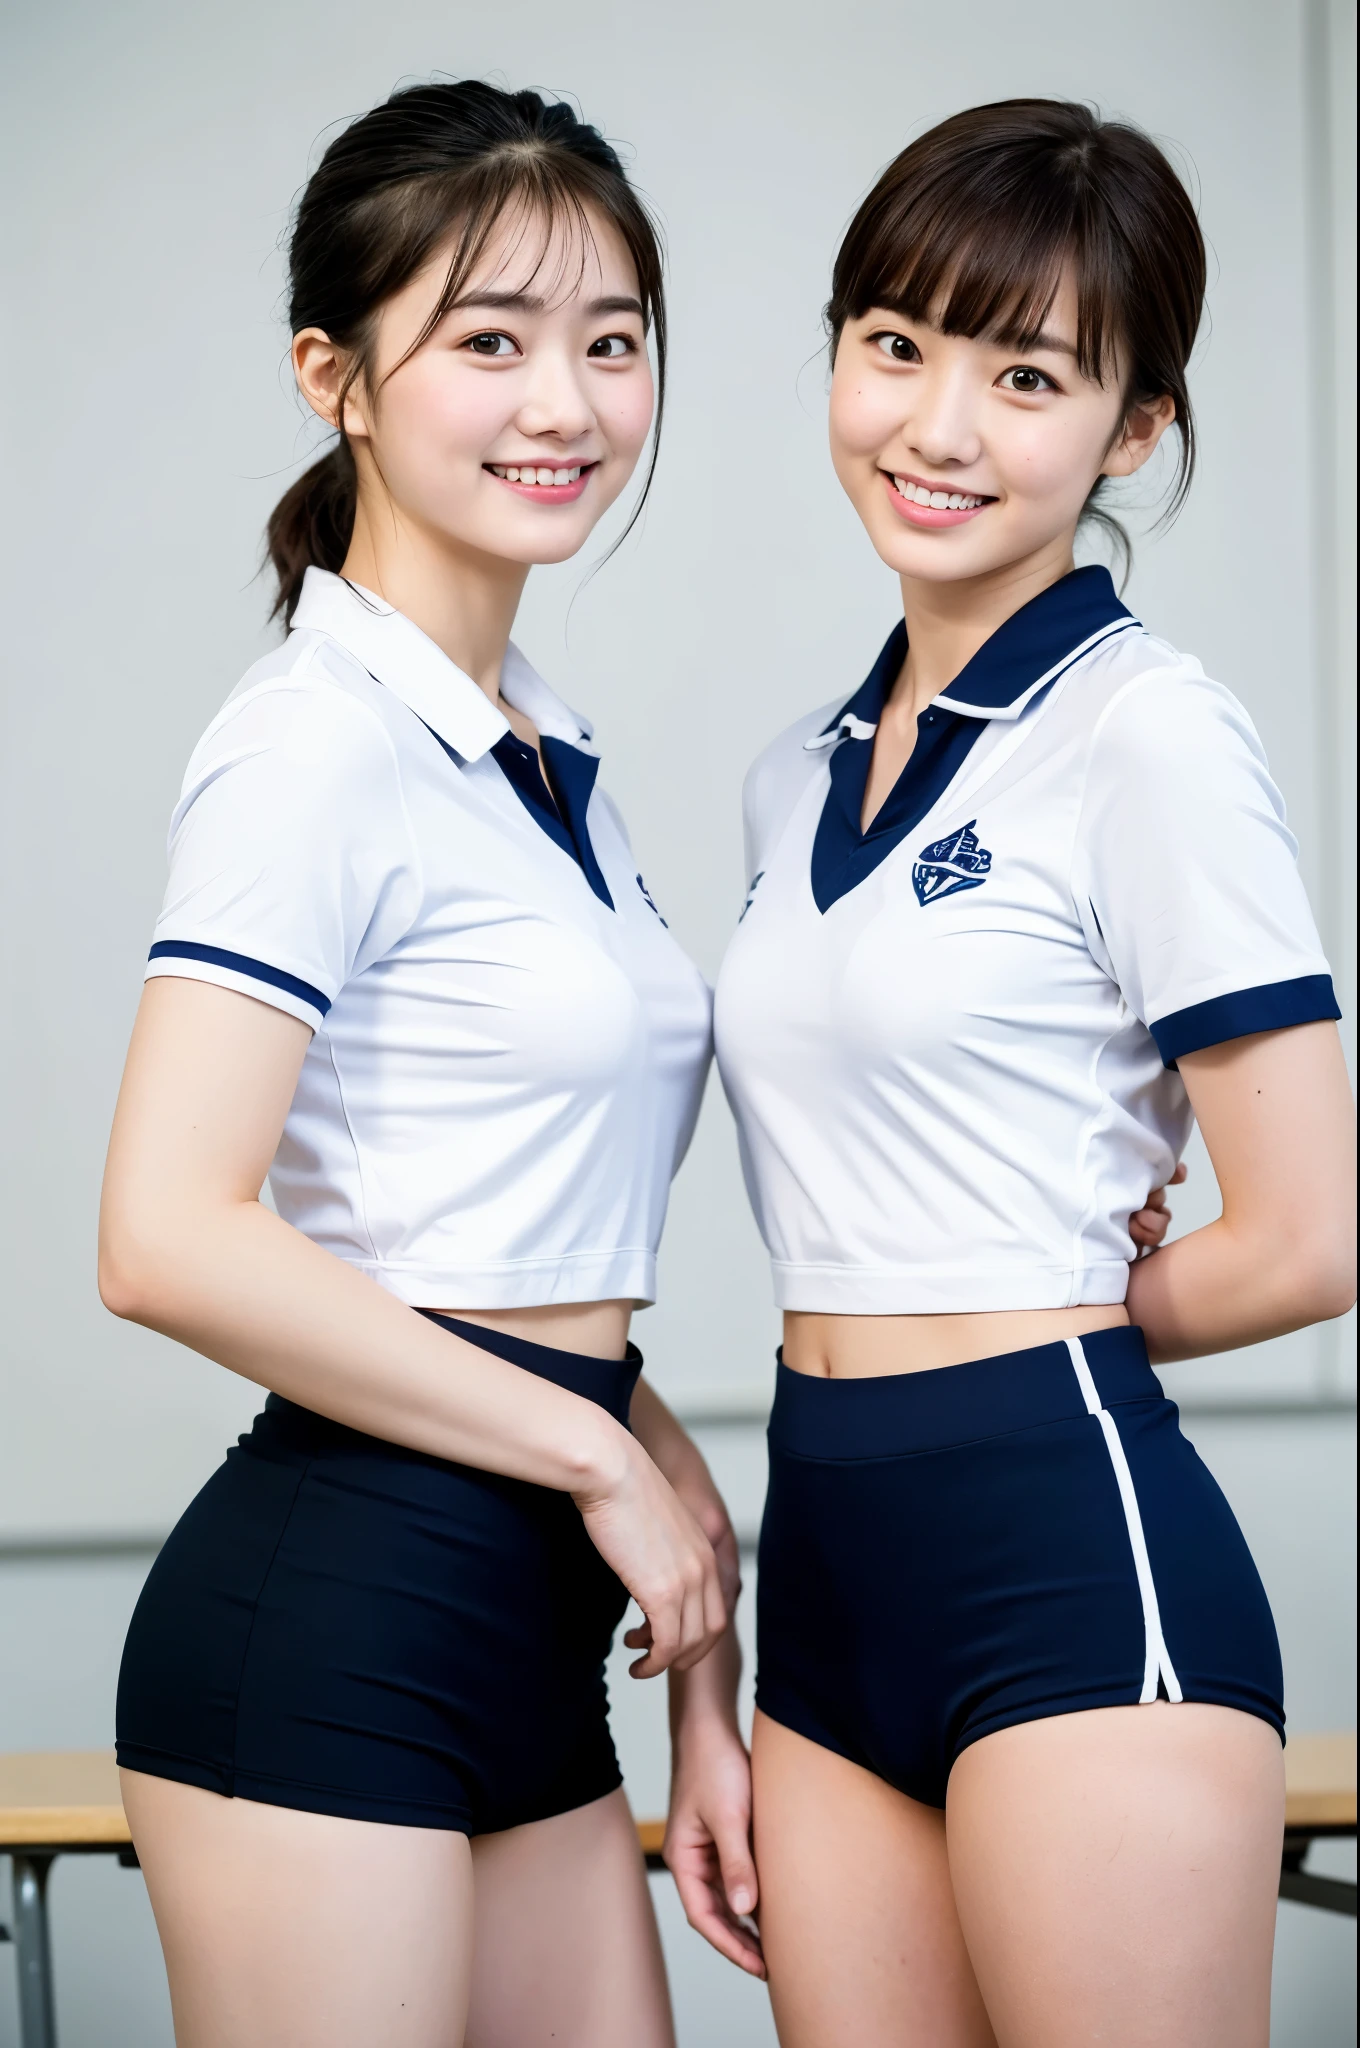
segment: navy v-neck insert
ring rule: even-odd
[[[545,780],[537,750],[507,730],[489,750],[505,778],[535,823],[582,871],[594,895],[611,911],[616,907],[591,843],[587,819],[589,803],[598,773],[599,759],[552,735],[540,735],[541,754],[552,780],[552,786]],[[462,764],[456,751],[440,738],[440,744],[458,766]]]
[[[952,682],[918,715],[916,744],[894,786],[865,831],[860,822],[878,724],[907,654],[907,628],[899,620],[861,687],[809,746],[831,745],[830,783],[812,847],[810,881],[814,900],[823,914],[870,875],[937,804],[992,719],[1016,719],[1096,640],[1137,623],[1116,595],[1108,570],[1095,566],[1076,570],[1035,597],[1002,624]]]

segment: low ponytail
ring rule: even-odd
[[[278,582],[278,593],[270,618],[282,617],[290,626],[309,565],[336,572],[343,564],[353,532],[357,500],[357,472],[348,440],[341,438],[329,452],[295,480],[273,510],[266,527],[267,556]]]
[[[402,362],[421,346],[457,299],[504,215],[534,215],[544,227],[589,232],[588,211],[594,211],[619,235],[635,268],[645,325],[654,340],[657,364],[657,432],[664,407],[667,352],[662,253],[657,229],[610,143],[563,102],[548,102],[532,91],[508,93],[481,80],[462,80],[404,88],[349,126],[327,148],[299,201],[289,245],[289,313],[291,333],[318,327],[349,360],[342,391],[370,375],[380,309],[446,244],[449,264],[437,303]],[[353,452],[342,434],[333,448],[291,485],[267,521],[267,557],[279,583],[272,615],[290,626],[308,566],[339,571],[349,548],[357,509],[358,477]],[[657,442],[654,436],[651,463],[629,526],[638,518],[655,470]]]

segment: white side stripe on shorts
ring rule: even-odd
[[[1087,1410],[1100,1423],[1119,1489],[1129,1535],[1142,1604],[1145,1630],[1145,1667],[1140,1703],[1156,1701],[1160,1676],[1170,1702],[1181,1702],[1183,1695],[1163,1637],[1157,1595],[1136,1494],[1123,1446],[1113,1417],[1102,1406],[1080,1339],[1067,1339],[1067,1346]]]

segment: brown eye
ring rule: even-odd
[[[465,345],[471,353],[489,357],[509,355],[515,353],[515,345],[510,336],[500,333],[489,331],[470,337]]]
[[[1000,380],[1001,387],[1026,395],[1032,395],[1057,388],[1049,378],[1032,366],[1016,366],[1005,372]]]
[[[912,363],[921,361],[919,349],[909,337],[897,332],[886,332],[873,337],[876,346],[894,362]]]
[[[598,339],[589,346],[587,353],[588,357],[598,360],[607,359],[618,359],[634,352],[634,345],[629,337],[622,335],[610,335]]]

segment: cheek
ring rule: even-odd
[[[846,371],[833,379],[829,411],[829,430],[833,458],[861,456],[876,452],[898,423],[897,411],[876,387],[873,380]]]
[[[388,388],[380,418],[376,452],[389,479],[447,474],[451,466],[480,466],[485,453],[514,411],[510,379],[484,374],[459,375],[437,353],[416,358]]]
[[[635,460],[646,440],[653,417],[654,395],[650,374],[630,374],[602,378],[603,389],[592,394],[596,417],[613,454]]]
[[[1010,495],[1039,504],[1078,508],[1085,500],[1104,453],[1105,440],[1089,418],[1034,415],[1008,419],[1003,432],[993,437],[992,453],[995,466]]]

